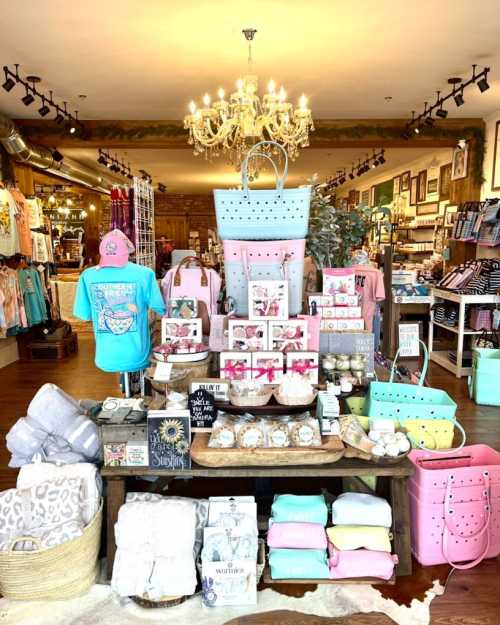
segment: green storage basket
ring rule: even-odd
[[[391,371],[389,382],[371,382],[367,400],[366,413],[371,419],[382,418],[391,418],[396,420],[421,418],[422,419],[440,419],[455,420],[457,405],[445,391],[429,388],[423,386],[427,372],[429,359],[427,349],[424,343],[420,341],[424,351],[424,363],[420,380],[418,385],[399,383],[393,382],[399,350],[396,354]]]
[[[476,403],[481,405],[500,406],[500,349],[474,348],[473,353],[472,374],[469,378],[469,388],[471,397]]]

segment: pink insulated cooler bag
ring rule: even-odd
[[[392,577],[395,565],[398,563],[398,557],[389,553],[381,551],[375,551],[364,549],[340,551],[330,543],[328,545],[329,557],[330,579],[342,579],[372,577],[388,580]]]
[[[447,563],[459,569],[471,568],[485,559],[500,555],[500,453],[485,445],[478,444],[462,448],[453,455],[440,456],[436,454],[418,450],[411,451],[409,458],[416,466],[415,474],[409,481],[409,490],[411,514],[411,533],[412,551],[418,561],[424,565]]]

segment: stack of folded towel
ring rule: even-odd
[[[124,504],[119,510],[118,521],[115,525],[115,536],[117,547],[111,585],[114,591],[121,596],[140,596],[155,600],[168,596],[192,595],[195,591],[197,581],[194,554],[196,523],[196,504],[191,500],[165,498],[158,501],[136,501]]]
[[[326,551],[327,545],[327,538],[325,530],[329,513],[323,495],[306,496],[286,495],[277,495],[273,503],[267,542],[269,548],[269,563],[272,579],[329,579],[329,571]]]
[[[331,579],[339,579],[363,577],[374,577],[387,580],[393,576],[394,567],[398,560],[396,555],[391,555],[390,528],[392,524],[392,509],[386,500],[369,494],[353,493],[344,493],[337,498],[332,506],[332,521],[334,526],[327,529],[330,573]]]

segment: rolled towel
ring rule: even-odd
[[[323,495],[292,495],[286,494],[276,496],[273,503],[271,512],[273,521],[278,523],[285,522],[294,522],[315,523],[326,526],[328,518],[328,510]]]
[[[301,549],[327,549],[327,537],[323,525],[312,523],[278,523],[272,522],[267,535],[267,543],[269,547],[276,548]]]
[[[20,466],[23,458],[30,462],[33,455],[41,452],[42,446],[48,437],[48,433],[35,421],[27,417],[20,417],[6,435],[6,443],[8,450],[14,455],[9,466],[15,467]]]
[[[343,579],[365,577],[373,577],[387,580],[391,578],[394,571],[394,567],[398,562],[398,557],[386,552],[361,549],[350,551],[341,551],[334,548],[330,543],[329,548],[329,556],[330,579]]]
[[[72,451],[83,454],[90,461],[99,459],[101,452],[101,444],[99,438],[99,433],[98,426],[85,415],[77,415],[67,426],[64,430],[62,435],[68,442],[71,446]]]
[[[392,511],[390,505],[385,499],[368,494],[351,492],[347,492],[340,495],[334,502],[332,506],[332,521],[334,525],[358,525],[381,526],[389,528],[392,524]]]
[[[339,550],[354,550],[362,548],[377,551],[391,552],[391,544],[390,539],[391,535],[388,528],[379,526],[345,525],[338,525],[326,529],[329,541]]]
[[[328,579],[330,576],[327,559],[326,550],[277,549],[270,549],[269,556],[269,563],[272,579]]]

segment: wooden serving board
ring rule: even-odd
[[[208,442],[211,434],[196,432],[191,447],[191,457],[197,464],[207,467],[285,466],[321,465],[333,463],[339,460],[344,454],[344,446],[340,438],[336,436],[323,436],[321,447],[294,447],[275,449],[256,448],[252,449],[226,448],[208,448]]]

